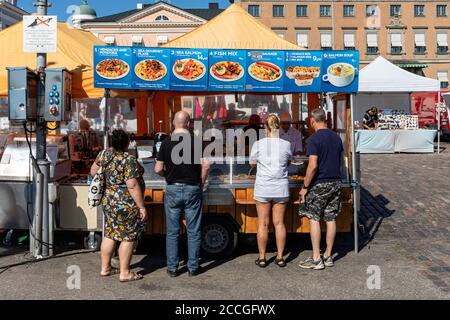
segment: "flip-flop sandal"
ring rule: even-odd
[[[261,259],[259,258],[255,260],[255,263],[258,267],[263,268],[267,267],[267,263],[266,259]]]
[[[100,277],[108,277],[112,275],[116,275],[120,273],[119,269],[114,268],[110,268],[112,269],[108,272],[110,273],[105,274],[101,274],[100,272]]]
[[[135,281],[143,279],[143,276],[140,274],[133,272],[130,274],[132,275],[130,279],[120,279],[121,284],[122,283]]]
[[[285,258],[280,258],[282,259],[276,259],[274,260],[275,264],[282,268],[285,267],[287,266],[285,265],[287,265],[285,260],[283,259]]]

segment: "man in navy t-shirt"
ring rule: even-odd
[[[313,256],[299,264],[301,268],[318,270],[333,266],[332,250],[336,233],[336,218],[340,210],[341,176],[341,160],[343,149],[342,141],[336,133],[326,127],[326,115],[324,109],[315,109],[311,114],[311,124],[315,132],[307,141],[307,150],[306,154],[309,158],[309,162],[303,187],[300,193],[300,199],[302,203],[298,214],[308,217],[310,221],[310,233],[313,250]],[[327,226],[327,232],[326,236],[327,248],[322,257],[320,254],[320,246],[321,234],[320,221],[325,221]]]

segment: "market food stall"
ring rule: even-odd
[[[165,185],[164,179],[154,174],[155,131],[171,132],[171,117],[177,110],[185,110],[191,114],[193,119],[200,121],[202,129],[242,129],[253,114],[262,118],[269,113],[290,112],[294,123],[305,122],[301,115],[320,105],[319,94],[323,91],[355,92],[357,88],[359,53],[351,51],[338,52],[307,51],[279,37],[237,5],[231,5],[226,11],[203,26],[167,44],[165,48],[105,47],[91,34],[58,23],[58,54],[49,54],[49,66],[63,67],[73,73],[72,110],[72,121],[61,122],[58,131],[68,143],[69,160],[73,163],[71,172],[51,182],[55,189],[54,210],[56,229],[97,232],[101,232],[103,219],[101,211],[87,207],[87,171],[92,160],[84,157],[86,147],[76,148],[70,142],[78,140],[71,136],[81,130],[81,122],[88,123],[101,141],[105,125],[109,129],[122,128],[135,135],[135,153],[145,168],[145,200],[151,214],[147,229],[148,234],[156,235],[165,233],[163,201]],[[236,246],[238,233],[256,234],[257,218],[253,195],[255,172],[251,172],[248,162],[248,154],[225,157],[225,162],[214,161],[205,194],[204,218],[202,249],[211,254],[229,254]],[[355,196],[352,192],[356,187],[353,170],[351,134],[342,135],[346,151],[346,160],[342,169],[345,180],[345,189],[342,195],[342,212],[337,222],[339,232],[354,232],[357,249],[357,232]],[[33,55],[19,54],[21,25],[0,32],[0,39],[12,45],[1,52],[0,95],[6,96],[8,88],[3,66],[28,66],[31,70],[35,64]],[[289,169],[289,176],[292,198],[286,217],[288,232],[309,232],[308,219],[298,217],[298,191],[302,184],[306,162],[306,158],[298,158]],[[0,138],[20,133],[23,128],[8,124]],[[5,222],[13,215],[25,215],[24,209],[5,213]],[[351,105],[345,105],[345,112],[350,115]],[[347,122],[347,132],[350,132],[351,122]],[[1,181],[9,186],[12,181]],[[33,178],[28,176],[27,186]],[[31,201],[26,198],[26,206]],[[98,247],[98,242],[90,247]]]
[[[289,112],[295,122],[299,120],[301,93],[309,93],[309,110],[319,106],[318,94],[322,92],[357,92],[359,55],[356,51],[308,51],[280,38],[237,5],[231,5],[226,11],[203,26],[159,48],[113,47],[95,47],[96,86],[110,90],[130,89],[153,92],[150,102],[154,128],[161,124],[161,130],[170,133],[171,129],[171,115],[180,110],[184,110],[200,123],[200,130],[213,129],[222,134],[229,128],[237,131],[249,123],[249,117],[256,115],[261,119],[270,113]],[[253,193],[255,178],[248,161],[248,151],[251,146],[245,146],[246,153],[240,155],[217,152],[211,159],[211,171],[205,191],[204,220],[202,235],[202,249],[210,254],[229,254],[236,247],[238,234],[253,234],[257,232],[257,216]],[[153,156],[139,159],[145,168],[145,201],[150,211],[150,220],[147,226],[147,234],[165,234],[164,210],[163,205],[165,184],[164,179],[154,174],[155,160]],[[306,157],[296,159],[289,169],[291,200],[286,217],[288,232],[309,232],[308,218],[298,217],[298,194],[303,182],[306,165]],[[342,194],[342,211],[337,222],[339,232],[352,232],[355,211],[350,157],[351,141],[348,135],[343,137],[346,148],[346,160],[342,169],[345,180],[345,188]],[[138,140],[137,152],[139,156],[141,147]],[[350,103],[345,109],[350,115]],[[352,123],[348,122],[348,133]]]
[[[419,128],[419,120],[417,115],[411,115],[410,96],[411,92],[439,92],[440,84],[438,80],[426,78],[409,72],[396,66],[380,56],[360,71],[359,86],[359,92],[355,99],[354,116],[356,121],[361,121],[367,109],[377,107],[379,111],[379,130],[357,130],[356,135],[357,152],[364,153],[393,153],[397,152],[418,153],[434,153],[434,140],[438,131]]]

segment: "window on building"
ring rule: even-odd
[[[441,89],[445,89],[448,88],[449,84],[448,77],[448,72],[446,71],[438,71],[437,73],[437,77],[440,82],[441,86]]]
[[[323,17],[331,17],[331,5],[320,5],[320,16]]]
[[[284,5],[273,5],[273,17],[284,17]]]
[[[166,35],[161,35],[157,36],[157,45],[159,46],[164,44],[168,42],[168,36]]]
[[[448,14],[447,9],[447,5],[443,4],[441,5],[437,5],[436,8],[436,15],[439,17],[446,17]]]
[[[367,36],[367,53],[371,54],[375,54],[378,53],[378,34],[376,33],[368,33]]]
[[[248,8],[248,13],[251,15],[255,17],[259,17],[260,15],[260,6],[258,5],[249,5]]]
[[[377,16],[378,12],[378,6],[376,5],[366,5],[366,16],[370,17],[371,16]]]
[[[111,45],[111,46],[116,44],[116,38],[113,36],[106,36],[105,38],[104,36],[104,41],[107,45]]]
[[[346,17],[354,17],[355,15],[355,9],[354,5],[344,5],[343,8],[343,16]]]
[[[425,32],[416,32],[414,35],[414,45],[415,43],[414,52],[416,54],[425,54],[426,52],[426,45]]]
[[[143,46],[144,42],[143,44],[143,36],[132,36],[132,46]]]
[[[296,13],[297,17],[307,17],[308,15],[308,6],[306,5],[297,5],[296,8]]]
[[[438,32],[437,35],[437,53],[440,54],[447,54],[448,52],[448,33],[446,32]]]
[[[390,5],[390,16],[392,17],[397,16],[401,16],[401,5]]]
[[[403,46],[402,41],[402,37],[400,33],[392,33],[390,37],[391,41],[391,54],[401,54],[402,52]]]
[[[156,17],[155,20],[156,21],[169,21],[169,18],[167,16],[163,15],[160,15]]]
[[[320,34],[321,49],[324,50],[332,50],[332,36],[331,32],[324,32]]]
[[[414,16],[417,17],[421,17],[425,16],[425,5],[414,5]]]
[[[283,39],[285,38],[285,33],[282,31],[275,31],[278,36]]]
[[[298,32],[297,35],[297,43],[298,45],[303,47],[308,48],[309,44],[309,35],[307,31],[303,31],[305,32]]]
[[[345,32],[344,35],[344,50],[355,50],[355,33],[353,32]]]

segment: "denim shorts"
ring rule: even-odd
[[[262,197],[254,196],[254,200],[261,203],[269,203],[280,204],[284,204],[288,203],[289,199],[289,197]]]

